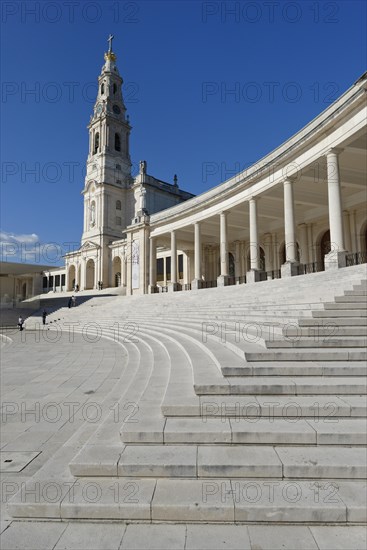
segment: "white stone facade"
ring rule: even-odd
[[[132,178],[129,151],[130,127],[121,93],[122,80],[117,70],[115,53],[108,51],[99,81],[99,92],[89,127],[90,141],[84,196],[84,227],[80,250],[66,255],[66,289],[71,290],[78,284],[80,290],[97,288],[100,280],[104,287],[121,287],[121,293],[132,294],[256,282],[264,279],[290,276],[366,262],[367,230],[366,195],[367,158],[366,147],[366,96],[367,78],[365,74],[334,103],[294,136],[257,163],[211,190],[195,197],[178,189],[176,178],[173,186],[147,175],[146,161],[141,161],[138,177]]]

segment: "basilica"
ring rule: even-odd
[[[129,142],[131,128],[122,95],[122,78],[119,73],[111,37],[98,83],[98,93],[89,125],[89,150],[84,190],[84,223],[80,249],[65,255],[65,269],[44,273],[43,291],[72,291],[114,287],[119,294],[128,295],[195,289],[236,284],[249,284],[270,279],[296,276],[331,269],[336,273],[339,268],[366,262],[367,231],[366,190],[367,157],[366,150],[366,106],[367,72],[363,75],[338,99],[300,131],[258,162],[212,189],[197,196],[179,189],[176,175],[170,184],[148,174],[146,161],[141,161],[138,175],[132,178]]]

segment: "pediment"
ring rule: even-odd
[[[98,244],[91,241],[87,241],[79,248],[80,252],[94,249],[98,249],[102,248]]]

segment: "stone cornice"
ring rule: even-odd
[[[216,204],[249,187],[257,181],[268,172],[272,165],[279,167],[280,164],[286,166],[298,154],[314,145],[330,131],[334,129],[337,121],[341,121],[360,104],[365,103],[365,84],[367,76],[366,72],[358,81],[337,100],[302,129],[272,152],[247,169],[228,180],[201,194],[185,202],[152,215],[150,220],[153,227],[163,225],[178,220],[188,214],[192,215]]]

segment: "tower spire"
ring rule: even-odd
[[[115,54],[112,49],[112,42],[114,38],[114,35],[110,34],[107,40],[109,44],[109,46],[108,51],[104,54],[105,61],[111,61],[115,62],[117,58]]]
[[[112,42],[114,38],[114,35],[110,34],[108,39],[107,41],[109,42],[109,46],[108,53],[112,53]]]

